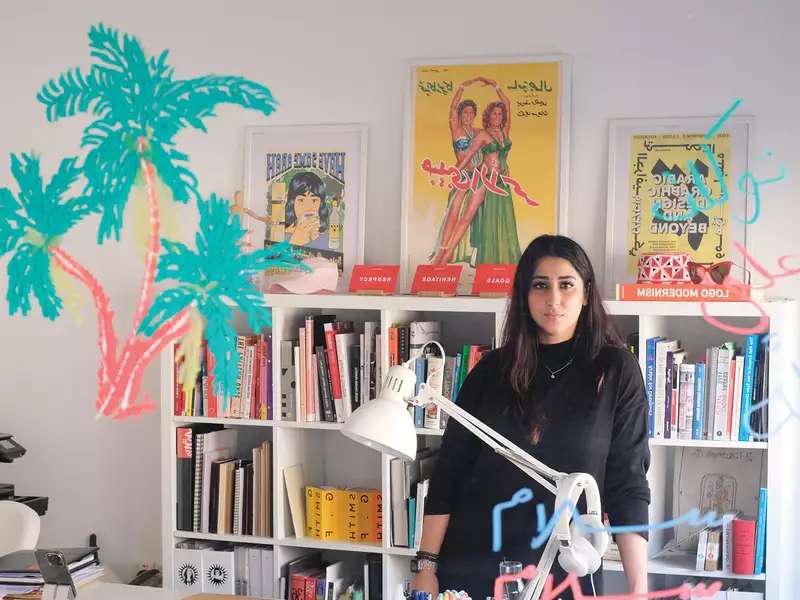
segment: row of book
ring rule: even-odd
[[[227,595],[247,596],[253,598],[265,598],[270,599],[274,597],[274,562],[273,548],[264,546],[222,544],[214,542],[198,540],[189,540],[177,544],[174,553],[174,587],[176,591],[197,593],[204,592]]]
[[[282,340],[280,347],[281,371],[281,420],[302,422],[344,422],[350,414],[364,402],[375,396],[376,383],[375,358],[375,342],[379,324],[374,322],[364,322],[364,333],[356,334],[353,321],[337,321],[335,315],[307,315],[296,340]]]
[[[280,596],[283,600],[382,600],[382,566],[380,556],[367,554],[363,559],[355,558],[333,562],[323,561],[322,554],[318,552],[300,557],[282,566],[279,580]]]
[[[391,542],[394,547],[401,547],[418,548],[421,540],[425,504],[430,478],[433,472],[437,455],[437,450],[433,448],[424,448],[419,450],[415,461],[407,461],[397,458],[392,459],[390,463],[390,474]]]
[[[342,541],[381,544],[383,523],[382,514],[382,495],[379,490],[350,488],[344,489],[327,486],[318,486],[306,485],[305,489],[306,507],[306,537],[330,541]]]
[[[180,373],[186,364],[185,357],[180,354],[180,346],[175,345],[173,365],[174,376],[173,411],[176,416],[242,418],[268,420],[273,418],[273,388],[271,380],[272,364],[272,348],[271,335],[238,335],[236,347],[237,351],[237,374],[235,388],[230,398],[221,397],[215,390],[213,372],[215,365],[214,355],[208,350],[206,339],[202,342],[199,359],[199,370],[196,378],[191,386],[181,385]]]
[[[739,512],[726,513],[721,526],[700,530],[696,552],[696,571],[714,571],[721,570],[726,573],[749,575],[764,573],[766,530],[766,516],[767,488],[760,488],[757,519],[742,517]]]
[[[680,341],[657,337],[646,339],[646,366],[645,379],[649,408],[649,436],[656,438],[663,438],[749,441],[761,438],[767,428],[768,404],[762,401],[767,397],[769,363],[764,336],[747,335],[743,351],[731,341],[708,349],[698,363],[689,363],[687,351],[682,349]]]
[[[177,456],[176,463],[177,477],[176,524],[177,530],[207,533],[245,535],[268,537],[272,531],[271,490],[271,443],[267,440],[251,450],[248,457],[237,458],[237,429],[223,429],[221,425],[196,424],[176,428]]]

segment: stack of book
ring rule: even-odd
[[[321,554],[317,552],[297,558],[285,564],[281,568],[279,583],[280,589],[280,598],[284,600],[382,600],[382,567],[380,555],[367,555],[362,559],[355,558],[331,563],[323,560]]]
[[[238,335],[237,340],[237,371],[236,386],[230,398],[220,397],[215,390],[213,371],[215,363],[213,354],[208,350],[207,341],[203,341],[200,353],[200,368],[192,387],[180,385],[180,374],[185,362],[184,358],[178,356],[179,346],[175,347],[173,364],[174,376],[174,415],[179,416],[191,416],[241,418],[272,420],[272,396],[271,373],[272,368],[271,343],[271,335]]]
[[[270,536],[272,531],[271,496],[271,442],[265,441],[251,451],[248,458],[236,458],[237,433],[236,429],[222,429],[220,425],[203,425],[177,427],[177,506],[176,525],[178,530],[222,534]]]
[[[344,422],[353,411],[369,399],[374,398],[379,387],[376,358],[380,341],[379,324],[374,322],[364,322],[364,333],[356,334],[353,321],[337,321],[334,315],[312,315],[305,317],[304,326],[299,329],[298,340],[281,340],[281,400],[280,411],[282,420],[301,422]]]
[[[655,438],[662,438],[751,441],[759,438],[766,431],[768,403],[759,406],[768,395],[768,356],[764,336],[748,335],[743,351],[731,342],[707,349],[700,362],[690,363],[686,352],[679,341],[656,337],[646,340],[646,365],[645,380],[649,406],[649,436]]]
[[[206,541],[192,540],[176,544],[175,559],[174,588],[182,592],[206,592],[220,594],[248,596],[254,598],[274,598],[274,583],[273,548],[263,546],[220,544]]]
[[[421,538],[425,504],[429,483],[435,464],[437,453],[435,449],[428,448],[419,450],[415,461],[407,461],[397,458],[392,459],[390,463],[390,477],[392,545],[398,547],[418,548]]]
[[[306,536],[327,541],[343,541],[378,544],[382,544],[382,496],[380,491],[372,489],[343,489],[326,486],[313,486],[309,485],[305,487],[306,507]]]
[[[44,583],[33,550],[22,550],[0,557],[0,599],[6,595],[18,595],[29,594],[33,597],[37,592],[40,596]],[[103,574],[103,568],[99,561],[98,547],[87,547],[83,548],[68,548],[60,549],[68,565],[69,571],[77,589],[99,579]]]
[[[766,514],[767,488],[760,488],[757,519],[741,517],[738,512],[726,513],[722,526],[702,529],[699,534],[696,552],[696,571],[720,571],[727,573],[750,575],[764,573],[766,527]]]

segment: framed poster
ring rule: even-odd
[[[363,263],[366,184],[366,156],[367,130],[365,125],[346,125],[270,126],[247,128],[245,144],[245,178],[244,211],[248,216],[251,243],[259,247],[267,247],[279,242],[288,242],[315,271],[330,273],[334,265],[339,274],[333,291],[346,292],[353,265]],[[265,291],[283,291],[296,289],[283,284],[297,277],[297,272],[276,271],[265,273],[264,287]]]
[[[406,290],[418,264],[463,264],[460,293],[469,293],[477,264],[516,264],[522,251],[534,237],[546,233],[565,233],[568,167],[570,64],[567,56],[529,56],[458,59],[435,59],[416,61],[411,65],[407,91],[401,241],[401,267]]]
[[[744,257],[732,256],[733,241],[747,246],[746,227],[749,178],[743,176],[749,169],[749,142],[752,117],[728,117],[709,139],[705,134],[718,123],[717,118],[639,119],[619,119],[610,121],[605,285],[607,297],[614,298],[615,283],[636,283],[638,257],[643,253],[688,253],[693,261],[710,265],[729,259],[745,269]]]

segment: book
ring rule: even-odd
[[[756,523],[755,519],[737,518],[732,523],[733,544],[732,573],[750,575],[754,573],[755,557]]]
[[[695,364],[695,380],[694,405],[692,419],[692,439],[699,440],[703,439],[703,433],[705,417],[706,379],[706,364],[702,363]]]
[[[281,402],[280,407],[280,419],[284,421],[295,421],[296,417],[295,408],[296,379],[295,362],[294,342],[291,340],[282,340],[280,343],[280,370],[281,380],[280,398]]]
[[[742,401],[740,422],[738,434],[739,441],[749,441],[750,437],[747,425],[753,398],[755,371],[755,366],[757,351],[759,344],[759,337],[756,333],[746,336],[745,345],[742,390]]]
[[[699,532],[698,539],[698,543],[696,551],[696,559],[695,570],[700,571],[705,570],[705,564],[707,547],[708,529],[704,529]]]
[[[754,574],[763,574],[766,534],[766,519],[768,492],[767,488],[763,487],[759,491],[758,510],[756,532],[756,540],[754,562]]]
[[[677,352],[681,343],[677,340],[658,340],[656,345],[655,382],[654,396],[655,400],[654,407],[654,437],[661,439],[666,437],[665,428],[668,416],[667,409],[666,394],[667,372],[667,352]]]
[[[211,533],[211,522],[216,528],[216,522],[210,518],[210,512],[212,500],[216,503],[216,495],[211,493],[211,481],[212,465],[217,461],[228,459],[234,455],[236,447],[238,433],[236,429],[219,429],[205,435],[204,446],[202,492],[201,501],[201,531],[205,533]]]
[[[733,537],[733,520],[739,515],[738,511],[724,513],[721,528],[721,569],[727,573],[732,573],[733,551],[734,540]]]
[[[707,302],[712,301],[733,302],[746,301],[750,299],[750,293],[748,288],[741,286],[723,286],[704,284],[678,283],[665,283],[621,284],[617,283],[616,288],[616,300],[654,301],[671,301],[680,302],[684,301]]]
[[[176,526],[179,531],[193,531],[193,473],[194,469],[193,460],[193,435],[191,427],[177,427],[176,433]]]
[[[720,538],[720,531],[717,529],[713,529],[708,531],[706,552],[705,571],[713,571],[718,570]]]
[[[656,351],[656,343],[664,338],[658,336],[646,339],[646,370],[645,377],[646,391],[648,402],[648,434],[652,439],[655,430],[654,423],[655,414],[654,410],[655,402],[655,373]]]

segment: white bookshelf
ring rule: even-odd
[[[390,547],[389,456],[361,446],[340,435],[341,424],[176,417],[172,415],[173,368],[171,348],[161,355],[162,455],[162,536],[165,586],[173,586],[173,544],[185,538],[273,545],[276,578],[281,565],[303,554],[321,549],[328,559],[367,553],[382,555],[383,593],[385,600],[395,600],[402,582],[409,578],[408,564],[414,550]],[[190,423],[218,423],[239,429],[242,452],[264,439],[272,441],[272,503],[273,538],[190,533],[176,530],[175,428]],[[796,507],[799,487],[792,476],[798,472],[800,441],[800,419],[793,418],[785,402],[770,404],[770,424],[786,421],[779,431],[763,442],[677,440],[651,440],[651,467],[648,475],[652,494],[650,522],[672,519],[672,471],[677,451],[695,447],[745,449],[767,453],[768,515],[766,565],[767,576],[733,576],[729,574],[698,572],[682,557],[654,558],[649,562],[650,573],[668,576],[763,580],[767,598],[789,597],[800,585],[791,550],[800,536],[800,524]],[[442,320],[444,344],[449,353],[467,343],[484,343],[500,337],[506,309],[506,299],[465,297],[445,298],[406,296],[308,295],[266,295],[267,302],[272,308],[273,399],[280,399],[280,340],[296,338],[305,314],[331,314],[360,323],[367,320],[380,322],[382,333],[395,323],[416,320]],[[384,534],[381,546],[294,538],[283,480],[283,468],[302,462],[307,483],[378,488],[383,494]],[[681,340],[694,361],[706,347],[732,339],[743,345],[744,337],[722,332],[704,321],[698,303],[605,301],[605,305],[624,335],[639,331],[641,368],[645,368],[645,340],[658,334]],[[769,389],[782,389],[785,398],[798,399],[800,388],[791,360],[800,363],[798,328],[797,303],[787,300],[774,300],[761,303],[770,318],[770,332],[784,332],[779,350],[770,347]],[[748,303],[714,303],[708,305],[710,314],[738,327],[749,327],[757,322],[758,311]],[[657,554],[671,534],[668,530],[650,532],[649,555]],[[383,337],[383,369],[387,369],[388,339]],[[605,570],[620,571],[622,565],[606,560]],[[442,432],[417,429],[420,436],[440,436]],[[242,318],[237,325],[241,333],[249,333]],[[279,405],[273,416],[279,420]]]

